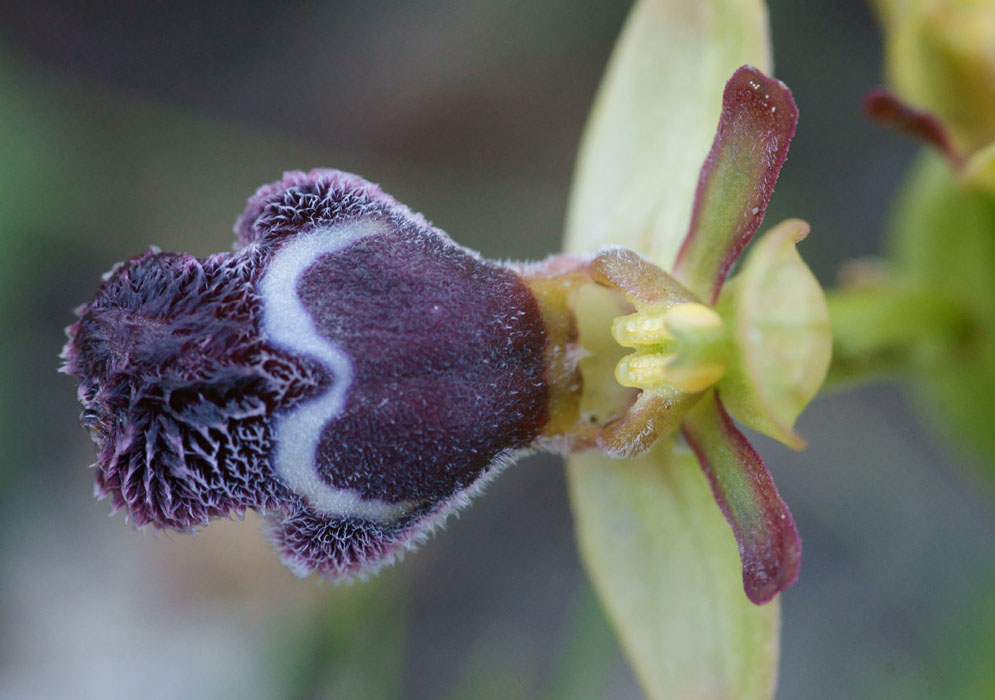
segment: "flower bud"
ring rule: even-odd
[[[946,126],[958,151],[967,157],[995,140],[995,1],[982,0],[879,0],[879,11],[885,30],[885,62],[889,81],[901,98],[914,106],[932,113]]]

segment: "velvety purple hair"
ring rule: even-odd
[[[290,173],[257,191],[234,227],[239,249],[200,260],[186,254],[150,250],[114,268],[105,277],[93,301],[80,307],[63,353],[64,371],[78,379],[83,422],[97,444],[96,491],[138,524],[185,531],[251,508],[267,515],[270,535],[287,564],[301,575],[315,570],[331,578],[374,570],[417,541],[463,503],[516,454],[533,444],[549,416],[544,360],[545,332],[534,296],[516,273],[454,244],[444,233],[361,177],[332,170]],[[318,400],[335,407],[312,436],[316,449],[304,452],[312,462],[276,463],[278,454],[293,454],[295,435],[277,434],[297,411],[314,409]],[[309,240],[326,252],[293,263],[301,268],[276,298],[266,298],[267,272]],[[278,337],[276,309],[300,309],[307,319],[298,332]],[[319,340],[345,360],[331,365],[313,350]],[[315,487],[299,487],[290,474],[306,476]],[[328,403],[332,391],[339,391],[343,401]],[[295,348],[294,337],[316,339]]]

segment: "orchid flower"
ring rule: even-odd
[[[875,0],[875,4],[884,32],[885,63],[890,89],[876,89],[868,95],[867,110],[872,116],[938,148],[966,184],[982,188],[995,195],[995,34],[995,3],[990,0]]]
[[[486,261],[361,176],[328,169],[289,173],[253,194],[235,227],[236,250],[203,258],[151,249],[112,268],[69,330],[63,370],[78,379],[83,422],[97,445],[96,491],[140,526],[187,531],[250,508],[266,515],[270,537],[286,564],[301,576],[314,572],[333,580],[371,574],[416,546],[517,457],[542,448],[566,454],[582,553],[649,695],[765,695],[772,692],[776,668],[777,606],[769,603],[799,577],[801,549],[797,528],[764,463],[734,421],[800,449],[805,444],[792,425],[822,384],[829,364],[830,328],[823,291],[794,248],[809,232],[802,220],[785,220],[752,246],[734,277],[728,275],[761,224],[799,116],[788,87],[771,77],[763,5],[753,1],[647,0],[636,5],[613,60],[582,148],[567,229],[567,253],[534,264]]]

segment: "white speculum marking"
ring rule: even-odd
[[[321,395],[298,405],[291,411],[274,419],[275,450],[272,458],[275,470],[288,487],[305,500],[309,507],[322,514],[360,517],[383,522],[394,520],[410,509],[411,503],[390,503],[376,499],[363,498],[354,490],[334,487],[325,482],[317,472],[317,450],[323,428],[342,412],[353,376],[353,362],[337,345],[319,334],[310,313],[306,310],[296,291],[301,275],[322,256],[334,253],[367,236],[383,233],[383,225],[367,218],[355,221],[318,229],[286,243],[272,256],[261,283],[264,331],[270,341],[294,353],[306,355],[321,362],[332,376],[331,386]]]

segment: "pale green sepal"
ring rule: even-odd
[[[822,386],[829,367],[832,350],[832,334],[825,295],[817,280],[799,255],[795,244],[807,235],[810,227],[804,221],[792,219],[783,222],[762,236],[749,251],[741,272],[723,287],[718,307],[732,334],[732,358],[725,376],[718,385],[723,402],[731,414],[744,424],[796,449],[804,448],[805,440],[792,429],[796,419]]]
[[[567,217],[567,251],[593,253],[606,244],[621,245],[635,250],[662,268],[669,271],[688,229],[700,169],[711,147],[719,117],[724,86],[736,69],[748,63],[768,74],[772,73],[766,8],[761,0],[645,0],[636,4],[624,28],[600,88],[581,144]]]
[[[685,698],[743,700],[772,697],[775,688],[779,640],[779,600],[760,607],[749,602],[743,591],[741,568],[736,541],[692,452],[681,444],[666,439],[640,458],[614,461],[592,452],[570,457],[570,487],[581,553],[597,590],[647,696],[653,699]]]

